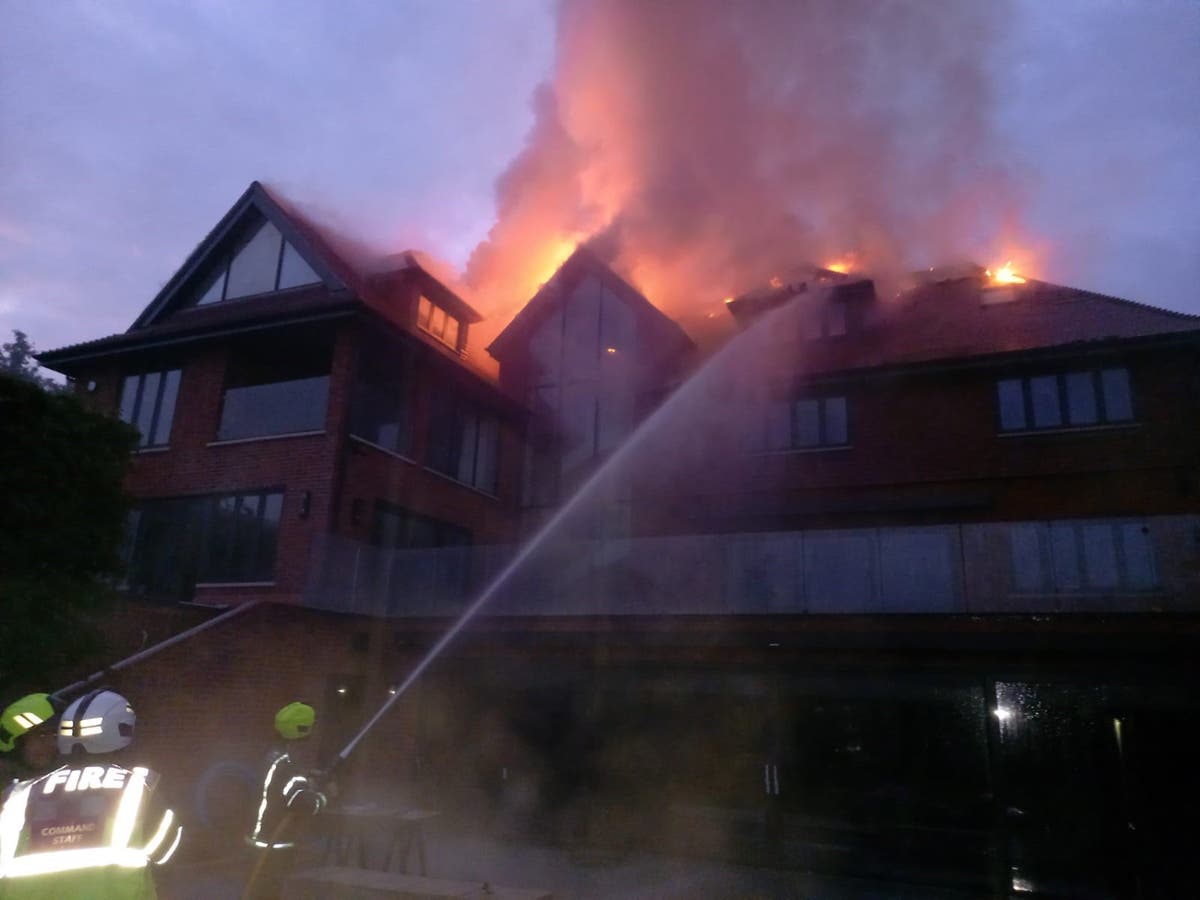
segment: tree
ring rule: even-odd
[[[34,357],[35,351],[26,334],[20,330],[13,329],[14,341],[0,345],[0,372],[34,383],[46,390],[58,391],[62,386],[50,378],[39,375],[39,365]]]
[[[136,445],[137,433],[125,423],[89,410],[71,394],[47,392],[25,380],[0,373],[0,607],[0,697],[16,684],[47,684],[84,654],[98,649],[98,633],[88,615],[104,607],[114,593],[111,586],[118,571],[129,503],[121,486],[130,454]]]

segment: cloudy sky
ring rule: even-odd
[[[341,0],[327,3],[266,0],[0,2],[0,336],[19,327],[43,350],[124,330],[250,181],[258,178],[322,209],[385,247],[421,247],[461,267],[495,223],[495,181],[523,147],[534,120],[531,100],[538,85],[555,77],[556,8],[552,0]],[[994,155],[1004,160],[1008,177],[1000,186],[1021,209],[1021,245],[1036,276],[1200,314],[1200,7],[1188,0],[1017,0],[988,58]]]

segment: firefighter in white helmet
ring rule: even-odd
[[[46,900],[75,897],[96,900],[152,900],[156,895],[150,867],[168,862],[179,846],[182,830],[171,809],[156,811],[159,775],[142,766],[125,767],[114,755],[131,744],[135,722],[135,712],[123,696],[105,688],[80,696],[65,709],[59,722],[58,749],[69,761],[48,774],[16,784],[0,810],[0,897],[4,900]]]

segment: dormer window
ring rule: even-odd
[[[849,326],[848,311],[845,302],[831,301],[824,304],[815,310],[815,315],[810,313],[811,318],[807,319],[804,328],[807,339],[815,341],[825,339],[840,337],[847,334]]]
[[[822,338],[844,336],[847,332],[847,311],[843,302],[832,302],[827,304],[822,312]]]
[[[460,320],[435,303],[422,294],[419,300],[417,326],[454,350],[458,351],[461,326]]]
[[[205,305],[317,283],[321,280],[311,267],[271,222],[263,222],[234,252],[231,258],[213,274],[197,301],[197,305]]]

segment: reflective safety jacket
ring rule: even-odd
[[[254,847],[271,850],[285,849],[294,846],[294,841],[279,833],[282,821],[287,814],[314,815],[326,806],[327,800],[314,781],[300,769],[286,751],[273,751],[268,758],[260,802],[256,810],[256,819],[246,841]]]
[[[113,765],[66,765],[38,778],[15,784],[0,810],[0,899],[23,900],[76,897],[91,900],[147,900],[156,896],[149,866],[168,862],[180,843],[182,828],[170,809],[153,818],[148,813],[159,776],[146,768]]]

